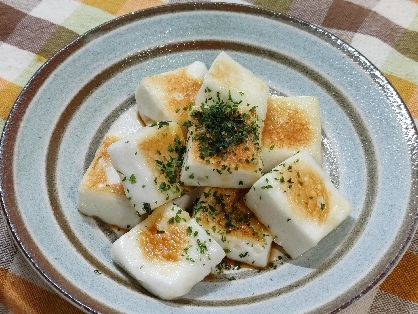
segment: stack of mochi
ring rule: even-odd
[[[137,107],[125,113],[107,133],[79,186],[79,210],[86,215],[95,216],[110,224],[128,230],[111,246],[112,260],[123,268],[151,293],[163,299],[172,299],[187,294],[195,284],[206,277],[225,257],[254,267],[265,268],[268,264],[273,242],[279,244],[292,258],[296,258],[310,249],[346,219],[352,210],[350,203],[334,186],[321,167],[321,124],[318,98],[311,96],[286,97],[270,96],[267,84],[224,52],[220,52],[208,70],[200,60],[173,71],[143,78],[135,91]],[[140,119],[147,125],[143,128]]]

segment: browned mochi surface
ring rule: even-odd
[[[301,160],[297,160],[289,164],[284,163],[278,171],[276,171],[276,177],[281,183],[280,188],[286,193],[293,212],[302,218],[314,221],[320,224],[327,220],[327,218],[330,208],[330,197],[322,179],[321,176]]]
[[[269,147],[273,145],[278,148],[284,147],[289,148],[295,147],[300,148],[308,146],[314,138],[314,131],[312,130],[310,122],[306,112],[297,109],[293,106],[289,105],[289,100],[268,97],[267,113],[262,134],[262,147]]]
[[[218,157],[220,156],[207,157],[204,159],[200,159],[199,144],[197,141],[193,141],[192,146],[193,158],[198,161],[202,164],[208,164],[212,165],[216,169],[231,171],[241,169],[241,170],[256,169],[257,163],[254,162],[258,159],[258,152],[256,148],[254,143],[250,142],[240,144],[230,148],[223,153],[223,158]]]
[[[215,63],[214,63],[211,69],[211,75],[215,80],[222,81],[225,85],[225,89],[231,89],[234,85],[230,82],[233,82],[237,79],[235,78],[238,77],[242,74],[237,70],[237,68],[230,65],[230,63],[226,62],[223,60],[219,60]]]
[[[185,225],[177,223],[168,223],[163,221],[164,215],[164,206],[157,208],[147,219],[146,228],[141,230],[138,235],[138,240],[139,246],[149,260],[153,260],[167,262],[175,262],[180,259],[188,243]]]
[[[180,127],[173,128],[163,127],[152,134],[145,137],[138,142],[138,148],[141,152],[144,158],[146,165],[154,175],[155,179],[154,183],[158,185],[162,182],[168,182],[167,173],[158,169],[157,164],[157,160],[165,164],[170,161],[170,157],[174,159],[179,158],[178,153],[176,153],[174,149],[176,142],[184,147],[185,143],[183,134]],[[175,180],[178,184],[180,173],[180,165],[175,171],[174,175],[176,176]]]
[[[256,217],[243,201],[243,198],[249,189],[231,189],[206,187],[203,191],[198,203],[193,210],[193,214],[200,225],[212,234],[217,233],[224,237],[233,236],[241,239],[244,241],[252,240],[263,244],[264,234],[269,233],[266,228]]]
[[[172,116],[177,117],[174,120],[181,124],[188,120],[188,110],[184,107],[188,106],[195,101],[195,97],[201,86],[203,81],[189,76],[185,67],[177,71],[148,77],[149,82],[159,88],[163,94],[167,95],[164,105],[165,110]]]
[[[90,189],[93,189],[99,191],[108,192],[120,195],[125,195],[124,189],[122,183],[109,184],[107,180],[106,173],[106,168],[111,167],[111,163],[109,153],[108,155],[107,149],[110,145],[119,140],[119,138],[115,136],[107,136],[103,141],[97,151],[87,174],[85,182],[85,186]]]

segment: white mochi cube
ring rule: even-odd
[[[352,210],[352,206],[347,200],[335,187],[308,151],[303,151],[287,159],[257,181],[245,196],[245,202],[258,218],[270,231],[276,240],[292,258],[296,258],[313,247],[343,221],[347,218]]]
[[[184,210],[190,210],[193,205],[196,199],[199,197],[200,193],[200,188],[196,187],[193,187],[189,186],[188,188],[190,189],[189,192],[174,200],[173,201],[174,205],[175,204]]]
[[[230,189],[212,188],[208,187],[203,189],[199,200],[192,210],[193,216],[196,220],[206,231],[209,235],[213,237],[224,250],[227,258],[243,263],[258,267],[266,267],[269,261],[270,251],[273,238],[268,230],[257,218],[246,205],[242,199],[248,190],[246,189]]]
[[[109,224],[128,229],[139,223],[140,217],[126,197],[122,183],[116,171],[112,166],[107,149],[110,145],[127,135],[135,132],[141,128],[137,117],[136,108],[133,108],[122,114],[110,129],[101,143],[91,163],[83,176],[78,188],[78,207],[79,211],[89,216],[97,217]]]
[[[124,228],[129,228],[134,226],[140,221],[140,217],[126,197],[124,191],[123,187],[118,175],[111,164],[110,157],[107,152],[107,147],[121,138],[108,136],[101,144],[91,164],[84,175],[78,189],[79,201],[79,211],[89,216],[94,216],[99,218],[105,222],[114,225]]]
[[[207,103],[208,98],[219,98],[224,101],[231,99],[234,101],[240,102],[239,106],[246,107],[256,107],[257,114],[261,125],[266,116],[267,106],[267,101],[269,90],[268,85],[249,70],[230,57],[227,53],[221,52],[213,62],[210,68],[204,77],[202,85],[196,97],[195,105],[199,106],[203,103]]]
[[[204,75],[207,71],[206,65],[198,60],[190,65],[171,71],[156,75],[143,78],[137,87],[135,94],[138,112],[147,124],[152,121],[174,121],[181,125],[188,120],[188,108],[190,104],[194,104],[196,95],[202,84]]]
[[[118,173],[124,187],[125,193],[135,209],[139,214],[150,213],[151,210],[180,196],[188,190],[179,181],[180,172],[185,142],[180,126],[174,122],[160,122],[141,129],[136,133],[126,137],[109,146],[108,150],[112,164]]]
[[[107,135],[121,136],[121,137],[136,133],[140,129],[144,126],[142,125],[135,106],[133,106],[121,114],[111,126],[106,134]]]
[[[206,232],[195,220],[190,218],[187,212],[173,204],[166,204],[154,210],[154,212],[143,221],[118,239],[112,246],[111,253],[113,261],[122,267],[146,289],[155,295],[163,299],[170,300],[187,294],[194,285],[205,278],[212,270],[225,256],[223,249]]]
[[[316,97],[306,96],[291,97],[271,96],[268,100],[268,106],[267,113],[262,134],[262,149],[261,154],[263,162],[263,172],[266,173],[283,161],[301,150],[308,150],[320,166],[322,163],[321,138],[321,125],[319,103]]]
[[[189,116],[190,123],[187,141],[187,147],[181,174],[181,180],[187,186],[207,186],[227,188],[248,188],[262,176],[262,164],[260,153],[259,125],[254,109],[235,107],[227,102],[228,106],[215,104],[193,107]]]

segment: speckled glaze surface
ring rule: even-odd
[[[87,312],[138,313],[213,313],[237,311],[241,313],[311,313],[334,312],[349,305],[383,279],[394,266],[406,248],[415,229],[417,217],[417,131],[402,101],[381,73],[354,49],[330,34],[312,25],[275,13],[251,7],[225,4],[181,4],[156,8],[127,15],[99,27],[75,40],[46,63],[31,80],[18,99],[6,124],[1,143],[0,160],[2,203],[12,232],[21,249],[36,269],[61,295]],[[335,184],[354,206],[351,216],[330,235],[301,257],[286,262],[275,269],[271,268],[261,271],[244,270],[235,274],[236,280],[230,282],[221,276],[197,284],[188,295],[174,301],[162,301],[149,294],[112,263],[110,256],[110,246],[117,236],[113,231],[94,219],[81,215],[77,209],[77,187],[103,135],[119,115],[134,105],[133,95],[136,86],[142,77],[174,69],[200,59],[209,66],[221,50],[226,51],[235,59],[267,82],[273,91],[287,95],[316,95],[320,102],[323,134],[324,166]]]

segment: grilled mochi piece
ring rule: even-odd
[[[187,294],[196,283],[204,279],[225,256],[224,251],[215,240],[211,238],[199,224],[188,213],[172,203],[159,207],[143,221],[122,236],[112,245],[111,254],[113,261],[124,269],[146,289],[160,298],[169,300]]]
[[[267,226],[274,237],[274,241],[281,245],[292,258],[296,258],[313,247],[348,217],[352,210],[352,206],[344,196],[335,187],[308,151],[304,150],[287,159],[257,181],[245,196],[245,202],[263,224]]]
[[[120,116],[105,136],[94,156],[93,160],[84,174],[78,188],[78,207],[79,211],[86,215],[98,217],[105,222],[119,227],[128,229],[136,225],[140,221],[140,217],[126,197],[122,183],[116,171],[113,167],[107,150],[110,145],[127,135],[135,132],[142,127],[137,118],[136,108],[132,108]]]
[[[283,161],[302,150],[308,150],[320,166],[322,163],[321,138],[321,125],[319,105],[317,98],[309,96],[286,97],[280,96],[271,96],[268,100],[268,108],[263,131],[262,132],[262,147],[261,154],[263,162],[263,172],[266,173]]]
[[[171,71],[156,75],[143,78],[138,85],[135,94],[138,112],[147,124],[152,121],[156,122],[161,121],[174,121],[181,125],[187,121],[188,117],[188,106],[194,103],[196,95],[202,84],[204,75],[207,71],[206,65],[198,60],[190,65]],[[187,133],[187,129],[183,130]]]
[[[196,96],[195,104],[199,105],[208,103],[210,99],[218,99],[225,102],[230,100],[238,102],[240,107],[255,107],[261,128],[267,112],[267,101],[269,89],[266,83],[249,70],[230,57],[227,53],[221,52],[213,62],[210,68],[204,77],[202,85]]]
[[[189,130],[187,140],[187,147],[181,174],[181,181],[190,186],[208,186],[226,188],[248,188],[262,176],[262,162],[260,156],[260,135],[257,115],[254,108],[239,107],[236,103],[228,102],[218,102],[208,105],[204,104],[192,108],[189,115]]]
[[[269,260],[270,251],[273,238],[267,228],[263,225],[246,205],[243,200],[244,195],[247,193],[248,189],[225,189],[207,187],[203,189],[200,199],[193,208],[192,215],[196,220],[206,231],[211,236],[219,243],[224,250],[227,258],[258,267],[266,267]]]
[[[189,191],[179,181],[180,172],[185,145],[185,141],[180,126],[174,122],[166,122],[162,121],[143,128],[134,134],[124,138],[109,146],[108,150],[112,164],[117,171],[123,184],[125,193],[135,209],[139,214],[150,213],[153,209],[174,199]]]

